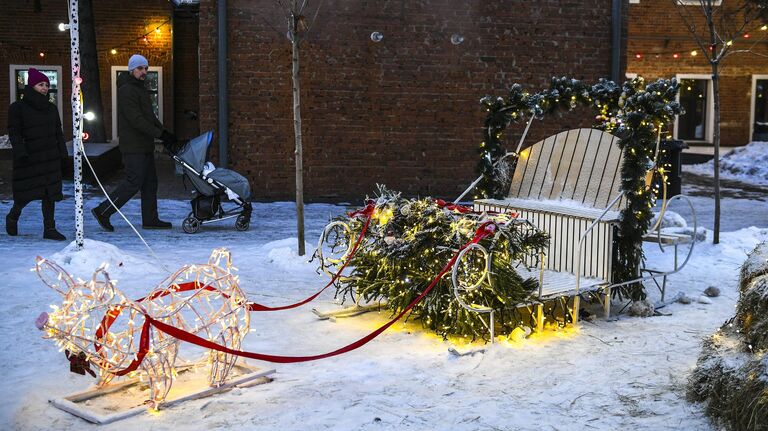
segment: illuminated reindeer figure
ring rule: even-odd
[[[239,350],[243,338],[249,330],[249,315],[246,296],[239,287],[237,277],[231,273],[231,258],[228,249],[217,249],[212,252],[208,265],[186,265],[162,282],[146,297],[136,300],[127,299],[114,285],[104,267],[97,269],[90,281],[75,280],[65,271],[54,263],[38,257],[36,271],[44,283],[61,294],[64,298],[61,306],[54,306],[51,314],[43,313],[38,320],[38,327],[45,332],[44,338],[53,339],[65,351],[73,372],[94,374],[89,367],[94,364],[98,373],[97,387],[107,385],[114,377],[136,374],[149,382],[151,407],[158,408],[168,394],[176,374],[175,364],[180,341],[143,323],[145,315],[230,348]],[[222,385],[239,357],[211,350],[208,357],[210,368],[208,380],[213,388]]]

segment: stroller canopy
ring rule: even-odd
[[[189,140],[189,141],[183,148],[178,151],[177,156],[199,173],[202,172],[206,159],[207,150],[212,140],[213,134],[211,130],[197,137]]]
[[[197,137],[190,140],[183,148],[179,150],[176,156],[194,169],[197,173],[188,172],[179,164],[176,165],[177,173],[192,176],[199,178],[202,174],[206,160],[207,150],[212,140],[213,134],[211,130]],[[222,168],[217,168],[207,174],[207,177],[211,178],[223,184],[242,199],[247,201],[251,198],[251,193],[249,181],[245,177],[234,171]],[[206,195],[211,194],[212,190],[210,186],[202,180],[196,182],[193,177],[192,181],[198,191]]]

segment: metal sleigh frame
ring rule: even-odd
[[[695,210],[690,199],[684,195],[674,196],[663,203],[658,222],[643,238],[643,242],[656,241],[663,253],[666,244],[674,247],[674,263],[672,269],[664,270],[643,266],[638,269],[640,276],[634,279],[613,284],[609,280],[593,279],[588,289],[582,292],[582,251],[588,238],[598,224],[606,221],[606,216],[626,194],[622,190],[595,219],[585,219],[589,226],[580,235],[570,268],[574,271],[570,274],[545,269],[545,253],[541,249],[538,269],[539,289],[537,297],[532,297],[530,301],[518,304],[517,307],[536,307],[536,329],[540,331],[543,327],[543,306],[545,301],[573,296],[572,322],[578,322],[580,296],[584,293],[601,292],[605,317],[610,317],[611,289],[627,285],[652,280],[660,290],[662,302],[664,299],[667,277],[683,269],[691,257],[695,243],[695,238],[698,228]],[[488,314],[489,321],[486,326],[490,333],[492,343],[494,338],[494,309],[474,304],[467,304],[461,297],[461,293],[478,288],[483,279],[490,276],[490,255],[487,249],[477,243],[461,251],[452,270],[453,294],[464,309],[481,314]],[[680,234],[665,234],[661,232],[661,220],[668,205],[676,199],[685,200],[691,211],[693,230],[692,235]],[[473,250],[477,250],[485,255],[485,272],[473,286],[462,286],[458,279],[457,272],[459,264],[466,254]],[[322,248],[332,229],[339,228],[344,229],[348,237],[351,231],[348,225],[341,221],[335,221],[326,226],[320,237],[317,254],[321,261],[322,270],[332,276],[327,267],[341,263],[347,258],[352,246],[351,237],[345,252],[339,259],[324,258]],[[347,317],[378,309],[385,304],[360,305],[361,298],[358,294],[355,305],[331,312],[323,313],[313,310],[320,318]],[[575,288],[566,290],[544,293],[545,276],[549,276],[557,272],[560,278],[569,277]],[[510,156],[517,157],[534,117],[529,120],[515,152],[508,152],[495,162],[494,166]],[[453,202],[457,203],[482,180],[482,174]],[[691,243],[687,253],[681,264],[679,258],[679,245]],[[518,222],[532,224],[527,220],[518,220]],[[563,307],[566,313],[568,312],[566,303]]]
[[[645,267],[639,268],[641,276],[634,279],[618,283],[610,283],[606,282],[594,289],[602,293],[603,309],[606,318],[610,316],[611,289],[623,286],[653,280],[661,292],[661,299],[664,300],[667,277],[682,270],[688,262],[695,246],[695,237],[698,227],[695,210],[690,199],[684,195],[677,195],[667,201],[667,205],[675,199],[685,200],[691,210],[693,225],[693,235],[662,234],[660,222],[654,232],[646,234],[643,238],[645,242],[655,239],[663,253],[665,250],[664,243],[674,245],[674,264],[672,269],[668,270],[653,269]],[[486,273],[490,260],[489,252],[480,244],[474,244],[460,253],[452,272],[452,278],[454,294],[460,305],[466,309],[477,313],[489,315],[489,323],[485,326],[489,329],[492,344],[494,340],[494,309],[487,307],[480,307],[471,305],[462,300],[460,291],[470,291],[478,287],[479,282],[472,286],[461,286],[457,278],[457,270],[459,263],[466,253],[473,249],[477,249],[484,254],[486,262]],[[572,322],[578,322],[579,314],[579,304],[581,292],[582,273],[581,251],[584,245],[585,240],[596,225],[603,220],[608,211],[618,203],[624,195],[622,191],[610,204],[599,217],[595,218],[586,230],[581,236],[575,253],[572,267],[576,268],[574,298],[572,314]],[[545,279],[544,258],[540,259],[538,297],[532,298],[532,302],[518,304],[519,307],[534,305],[537,309],[536,329],[541,331],[543,326],[543,291]],[[679,245],[690,243],[688,251],[681,264],[679,260]],[[649,275],[642,276],[643,272]],[[662,280],[660,285],[658,279]]]

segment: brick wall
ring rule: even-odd
[[[515,2],[404,0],[386,2],[325,0],[308,37],[301,46],[301,68],[304,169],[304,187],[306,199],[349,199],[357,203],[381,182],[408,195],[457,196],[473,179],[484,116],[477,101],[486,94],[504,95],[511,83],[522,82],[532,92],[547,87],[552,75],[568,75],[591,82],[610,75],[611,2],[563,1]],[[294,192],[294,176],[290,46],[284,14],[273,2],[228,1],[230,166],[251,179],[257,199],[291,199]],[[217,129],[216,3],[212,0],[200,1],[200,122],[202,130]],[[547,119],[532,126],[530,143],[565,128],[585,124],[592,112]],[[518,124],[508,136],[510,148],[523,126]],[[369,37],[374,30],[382,33],[385,39],[375,44]],[[464,42],[456,46],[449,40],[454,33],[464,36]]]
[[[681,18],[680,13],[701,16],[700,6],[688,6],[677,10],[670,0],[641,0],[639,4],[630,4],[627,72],[634,73],[652,79],[663,77],[669,78],[679,74],[701,74],[711,76],[712,71],[708,62]],[[720,66],[721,84],[721,145],[726,146],[740,146],[750,142],[750,109],[753,74],[768,74],[768,58],[746,53],[738,53],[726,58]],[[751,40],[737,37],[734,48],[739,49],[748,48],[753,40],[765,38],[765,33],[758,29],[751,34]],[[766,44],[762,42],[756,45],[755,51],[766,54]],[[702,18],[697,18],[696,27],[702,30],[706,28]],[[724,2],[729,6],[740,2]],[[696,56],[690,55],[693,50],[698,51]],[[676,59],[672,56],[676,53],[680,56]],[[636,58],[636,54],[641,54],[641,58]]]
[[[125,66],[131,54],[140,53],[148,58],[151,66],[163,66],[164,96],[164,122],[169,128],[173,128],[173,78],[171,50],[171,23],[162,26],[159,33],[154,32],[155,28],[170,18],[171,6],[167,0],[149,0],[138,3],[115,0],[92,1],[96,32],[101,88],[107,137],[112,137],[111,116],[111,66]],[[60,22],[68,22],[68,1],[40,2],[40,9],[35,11],[35,1],[14,1],[4,5],[0,20],[0,91],[0,134],[7,134],[7,113],[10,100],[9,89],[10,85],[9,66],[13,64],[53,65],[63,67],[60,93],[63,98],[63,113],[62,120],[65,134],[68,138],[72,136],[71,119],[71,69],[69,32],[61,32],[56,28]],[[145,41],[139,38],[147,32],[151,32]],[[112,48],[117,49],[117,54],[109,53]],[[46,54],[42,59],[39,55],[40,51]]]

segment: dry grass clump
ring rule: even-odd
[[[763,243],[751,252],[741,271],[740,292],[736,316],[724,325],[714,334],[704,340],[702,351],[697,362],[697,366],[689,380],[687,395],[690,400],[704,403],[706,413],[718,424],[728,430],[749,431],[768,430],[768,359],[765,354],[768,350],[768,243]]]

